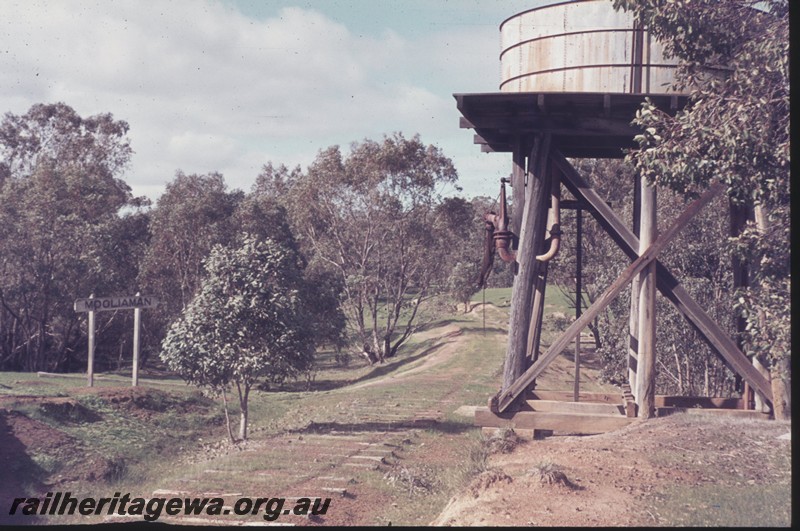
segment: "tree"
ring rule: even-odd
[[[733,241],[738,258],[748,267],[749,281],[738,293],[738,309],[748,325],[742,337],[746,351],[770,367],[776,417],[788,418],[790,410],[790,237],[790,132],[789,25],[787,0],[748,1],[744,0],[677,0],[669,3],[656,0],[614,0],[617,8],[631,9],[665,46],[665,52],[682,60],[678,83],[691,93],[689,105],[673,117],[659,112],[647,101],[638,112],[635,122],[644,130],[638,138],[640,149],[629,156],[638,171],[650,181],[688,195],[698,194],[715,178],[726,184],[732,205],[750,212],[751,221]]]
[[[437,187],[456,182],[457,175],[451,161],[436,147],[424,145],[417,135],[409,140],[397,133],[378,142],[368,140],[352,144],[348,157],[343,157],[337,145],[320,152],[304,177],[295,179],[289,195],[294,225],[310,251],[312,265],[316,262],[337,275],[343,285],[342,301],[350,332],[372,363],[392,357],[413,332],[421,303],[432,295],[445,272],[438,258],[443,242],[437,237]]]
[[[81,342],[80,316],[71,308],[75,299],[87,296],[90,292],[129,291],[135,279],[111,257],[106,238],[127,218],[119,213],[123,207],[141,205],[144,200],[133,198],[127,185],[117,176],[127,164],[131,151],[127,137],[128,125],[106,114],[83,118],[66,104],[35,105],[23,116],[6,113],[0,127],[0,238],[0,368],[17,370],[62,370],[70,368],[70,363]],[[125,235],[119,245],[134,245],[135,236]]]
[[[219,244],[228,245],[233,242],[238,231],[233,215],[244,195],[239,191],[229,192],[223,176],[215,172],[206,175],[188,174],[178,171],[150,212],[149,243],[139,274],[139,278],[142,288],[160,299],[160,306],[143,314],[143,329],[147,331],[143,336],[144,350],[157,350],[166,333],[167,327],[179,316],[196,294],[204,273],[203,261],[207,258],[213,246]]]
[[[263,379],[278,383],[311,367],[315,343],[309,329],[305,302],[300,298],[302,278],[290,253],[272,240],[260,240],[250,235],[244,235],[238,247],[214,246],[205,264],[208,276],[203,280],[198,294],[188,305],[179,319],[172,324],[162,345],[161,358],[171,370],[178,372],[187,382],[221,392],[227,408],[226,389],[231,383],[236,387],[240,408],[239,439],[247,439],[249,394],[254,384]]]
[[[0,126],[0,186],[8,179],[19,179],[32,174],[37,167],[44,163],[61,170],[71,169],[94,176],[107,185],[112,184],[119,188],[120,193],[126,194],[131,190],[124,182],[115,178],[129,163],[132,150],[126,135],[129,128],[127,122],[114,120],[110,113],[81,118],[69,105],[61,102],[53,104],[34,104],[25,115],[19,116],[7,112]]]
[[[205,175],[192,174],[188,175],[179,170],[173,181],[167,184],[166,190],[158,200],[151,214],[151,239],[143,269],[144,280],[148,286],[155,289],[175,314],[186,307],[195,295],[203,273],[203,262],[214,245],[230,243],[236,233],[231,217],[243,196],[240,191],[228,192],[223,176],[216,172]]]
[[[474,203],[454,196],[443,200],[436,208],[436,216],[440,220],[435,228],[440,235],[441,244],[439,248],[441,262],[451,265],[445,280],[446,291],[456,303],[464,303],[464,313],[469,312],[469,303],[473,294],[477,292],[482,261],[485,232],[483,218],[484,212],[476,209]]]
[[[290,216],[280,200],[287,194],[288,184],[274,184],[282,180],[282,175],[287,171],[284,166],[274,173],[271,166],[267,165],[250,192],[239,204],[234,214],[234,223],[239,229],[264,239],[268,238],[276,242],[289,252],[298,269],[303,272],[304,280],[302,284],[304,300],[315,301],[309,308],[311,325],[315,340],[319,345],[326,343],[339,350],[344,344],[345,317],[339,303],[339,297],[343,288],[341,281],[334,273],[317,266],[308,267],[307,260],[301,252],[290,223]]]

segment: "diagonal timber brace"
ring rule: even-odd
[[[657,277],[657,288],[680,312],[700,334],[711,348],[733,372],[741,376],[772,404],[773,398],[770,383],[757,371],[735,343],[685,290],[671,272],[660,262],[656,261]],[[550,157],[563,174],[562,182],[577,199],[585,201],[594,217],[629,258],[636,259],[639,240],[633,233],[560,152],[554,151]]]
[[[575,321],[567,329],[529,369],[507,388],[503,390],[490,401],[490,407],[496,413],[502,412],[515,401],[553,360],[577,337],[581,330],[612,302],[630,282],[639,273],[649,264],[655,260],[658,254],[691,220],[695,215],[723,189],[722,184],[714,183],[702,196],[690,204],[686,209],[639,257],[635,259],[592,305]]]

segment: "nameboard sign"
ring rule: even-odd
[[[98,298],[88,298],[76,300],[74,304],[74,311],[79,312],[93,312],[138,309],[155,308],[158,304],[158,299],[151,296],[122,296],[120,297]]]

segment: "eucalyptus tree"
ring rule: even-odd
[[[179,316],[196,294],[204,274],[204,262],[215,244],[230,244],[238,232],[233,215],[243,196],[239,191],[229,191],[222,175],[215,172],[203,175],[189,174],[178,171],[150,212],[149,243],[139,273],[141,287],[160,299],[160,306],[143,314],[143,335],[144,351],[156,351],[163,338],[170,323]]]
[[[450,197],[444,199],[436,208],[437,225],[436,232],[441,235],[441,241],[437,247],[440,254],[440,260],[448,265],[444,282],[447,293],[454,302],[463,304],[465,313],[469,311],[469,303],[473,294],[478,291],[485,241],[485,234],[483,218],[484,210],[476,207],[476,203],[457,197]]]
[[[457,181],[457,173],[451,161],[435,146],[423,144],[418,135],[408,140],[399,132],[378,141],[368,140],[352,144],[346,157],[337,145],[321,151],[303,176],[294,180],[289,192],[294,225],[305,246],[310,250],[310,261],[328,269],[340,279],[342,288],[342,303],[351,336],[365,355],[373,362],[394,356],[399,348],[413,333],[422,303],[435,293],[449,266],[441,260],[444,242],[439,235],[437,211],[441,188]]]
[[[0,368],[20,370],[57,370],[70,368],[81,341],[80,318],[72,309],[73,301],[94,291],[133,289],[134,278],[112,258],[113,249],[106,245],[108,235],[125,220],[120,208],[143,203],[132,197],[130,189],[119,176],[129,161],[132,151],[127,136],[128,124],[105,114],[83,118],[65,103],[35,105],[24,115],[5,114],[0,126],[0,292]]]
[[[308,303],[302,299],[302,273],[296,266],[296,257],[274,241],[244,234],[237,245],[214,247],[205,263],[207,275],[201,283],[198,293],[186,307],[179,318],[171,325],[162,345],[161,358],[169,368],[179,373],[187,382],[221,392],[227,408],[226,388],[232,385],[236,388],[240,409],[239,439],[246,439],[248,427],[248,399],[253,386],[260,381],[280,382],[309,368],[313,360],[314,340],[309,321]]]

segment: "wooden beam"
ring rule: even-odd
[[[581,315],[582,297],[582,209],[576,210],[576,281],[575,319],[579,319]],[[574,358],[574,379],[573,398],[575,402],[579,402],[580,386],[580,364],[581,348],[580,333],[575,337]]]
[[[531,312],[532,291],[538,271],[538,262],[535,257],[540,249],[544,238],[546,215],[545,201],[549,198],[547,176],[549,168],[548,161],[550,149],[550,134],[536,137],[529,164],[529,177],[527,185],[523,217],[519,237],[520,242],[517,253],[518,273],[513,282],[509,323],[509,335],[503,375],[504,388],[518,379],[525,369],[525,364],[528,330]]]
[[[475,425],[485,427],[503,427],[525,429],[537,429],[558,431],[563,433],[582,434],[592,434],[603,433],[625,427],[636,420],[618,414],[612,415],[540,412],[532,411],[519,411],[506,415],[496,415],[487,408],[482,407],[475,410]]]
[[[753,366],[733,341],[686,291],[668,269],[657,261],[657,288],[663,296],[670,300],[713,350],[732,371],[739,374],[771,402],[772,396],[770,384]],[[619,217],[615,214],[563,156],[559,151],[553,151],[553,160],[560,168],[564,177],[563,183],[577,199],[589,202],[593,207],[591,211],[598,222],[629,258],[635,259],[637,255],[638,239]]]
[[[632,281],[631,286],[628,346],[626,364],[628,371],[628,385],[635,401],[638,390],[637,385],[638,364],[639,312],[639,277],[635,277]],[[641,176],[637,174],[634,179],[633,216],[632,224],[634,233],[637,238],[639,237],[639,229],[641,206]]]
[[[581,403],[623,404],[621,395],[617,394],[594,392],[580,392],[580,399]],[[528,398],[533,399],[552,401],[571,401],[573,397],[572,391],[565,391],[543,390],[536,389],[529,392]]]
[[[473,144],[484,145],[489,143],[488,141],[481,136],[477,134],[473,134]]]
[[[690,415],[696,415],[710,417],[718,417],[722,416],[733,417],[755,420],[770,420],[770,414],[752,410],[728,409],[685,408],[673,407],[661,407],[657,408],[657,415],[660,417],[679,412]]]
[[[736,238],[741,234],[745,227],[748,216],[747,207],[739,205],[729,197],[729,233],[731,237]],[[736,290],[747,286],[749,281],[748,268],[746,262],[741,260],[736,253],[731,253],[731,264],[733,276],[733,289]],[[743,349],[744,336],[746,329],[746,319],[740,315],[736,315],[735,320],[736,333],[735,340],[739,349]],[[737,374],[736,388],[742,390],[742,395],[745,399],[745,409],[753,409],[750,405],[753,400],[753,395],[746,381],[742,387],[741,377]]]
[[[518,137],[516,143],[512,157],[512,170],[511,179],[512,195],[511,230],[519,237],[521,234],[521,226],[524,212],[525,198],[525,181],[526,167],[525,163],[526,155],[522,139]]]
[[[534,411],[544,412],[567,413],[596,414],[619,415],[625,415],[624,406],[621,404],[591,403],[593,402],[568,402],[556,400],[536,400],[530,399],[525,401],[525,405]],[[519,411],[524,411],[527,409],[522,409]]]
[[[589,204],[585,202],[580,200],[570,199],[560,199],[560,206],[561,210],[575,210],[580,209],[589,211],[593,209]],[[612,202],[606,200],[606,204],[610,207],[612,207]]]
[[[524,391],[527,387],[568,345],[580,332],[591,321],[613,301],[634,276],[642,271],[695,215],[723,189],[722,184],[714,183],[702,196],[691,203],[673,222],[668,229],[655,240],[644,253],[631,263],[620,275],[596,300],[579,319],[575,320],[565,331],[529,369],[510,385],[504,387],[502,391],[489,402],[495,411],[501,412],[508,408]]]
[[[538,273],[536,277],[532,304],[532,308],[526,349],[527,369],[531,364],[537,362],[541,340],[541,334],[544,310],[545,294],[549,262],[539,264]]]
[[[655,407],[654,403],[656,380],[656,278],[655,260],[645,267],[639,276],[638,297],[639,301],[638,308],[637,378],[636,402],[639,406],[639,416],[646,419],[651,418],[655,415]],[[644,179],[640,179],[641,193],[641,205],[639,250],[641,254],[652,244],[656,236],[656,189],[648,185]]]
[[[745,409],[743,399],[734,398],[718,397],[686,396],[656,395],[654,404],[658,407],[709,408]]]
[[[538,360],[544,311],[544,305],[549,262],[537,262],[537,273],[535,278],[535,282],[531,315],[529,326],[528,339],[526,349],[526,369]],[[556,171],[551,164],[549,184],[551,188],[550,194],[560,194],[560,179],[552,172]],[[537,253],[537,255],[545,252],[546,247],[546,242],[543,238],[541,248]],[[532,382],[532,388],[536,382]],[[547,218],[549,223],[549,213]]]

